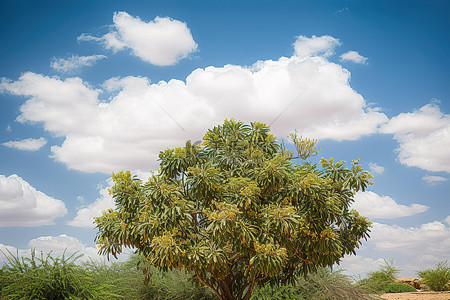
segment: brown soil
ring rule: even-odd
[[[450,300],[450,292],[415,292],[411,293],[392,293],[380,295],[382,299],[393,300]]]

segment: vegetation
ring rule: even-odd
[[[46,266],[47,272],[36,272],[31,268],[19,269],[19,265],[24,266],[23,261],[33,261],[33,259],[22,258],[10,253],[6,256],[11,261],[0,270],[0,299],[125,299],[129,300],[148,299],[157,299],[162,300],[179,299],[211,300],[217,298],[208,288],[202,287],[194,274],[189,274],[181,270],[174,270],[166,272],[161,271],[154,267],[148,267],[151,277],[150,282],[144,286],[144,277],[142,273],[141,259],[137,256],[131,256],[126,262],[108,264],[91,261],[77,265],[73,264],[78,256],[74,256],[70,259],[53,257],[49,254],[44,256],[51,263]],[[351,284],[350,278],[339,271],[333,271],[329,268],[319,268],[317,273],[311,273],[305,278],[300,276],[294,284],[274,286],[269,283],[256,287],[251,299],[268,299],[275,300],[290,299],[294,300],[349,299],[371,299],[371,297],[360,289]],[[57,276],[53,277],[54,283],[49,278],[48,273],[57,273],[61,268],[59,264],[52,263],[64,260],[70,262],[66,264],[65,272],[73,275],[62,284],[56,283],[65,281]],[[76,283],[79,291],[91,291],[90,293],[68,293]],[[38,262],[35,267],[42,268],[42,264]],[[76,278],[89,278],[89,280],[76,280]],[[35,255],[34,261],[38,261]]]
[[[8,261],[0,271],[0,299],[59,299],[96,299],[100,300],[111,299],[125,299],[129,300],[146,299],[190,299],[207,300],[214,299],[214,295],[207,289],[202,287],[197,288],[194,275],[177,270],[168,273],[159,271],[155,268],[151,268],[152,279],[150,283],[145,286],[142,271],[138,268],[139,257],[133,256],[125,262],[108,264],[93,261],[75,264],[80,257],[75,254],[67,258],[63,255],[60,259],[53,257],[49,254],[41,254],[38,258],[33,250],[30,258],[20,257],[11,253],[5,253]]]
[[[354,299],[374,299],[374,296],[365,291],[357,285],[353,284],[353,280],[350,276],[343,274],[341,269],[333,270],[328,267],[323,268],[319,268],[317,272],[309,274],[306,278],[299,278],[296,285],[302,297],[301,299],[310,300],[326,300],[331,299],[335,300]]]
[[[297,150],[290,151],[271,134],[269,127],[262,123],[247,124],[227,119],[224,124],[207,131],[202,145],[194,145],[189,142],[182,148],[169,149],[159,153],[160,170],[145,183],[132,176],[130,171],[113,174],[114,185],[110,190],[116,204],[116,209],[106,211],[96,221],[97,235],[96,239],[102,254],[118,255],[124,247],[134,247],[152,265],[163,271],[178,269],[194,273],[200,282],[211,289],[219,299],[249,299],[258,284],[281,284],[294,281],[299,274],[305,276],[321,267],[331,266],[339,261],[344,255],[354,253],[362,239],[367,239],[370,226],[368,219],[349,209],[356,191],[365,189],[372,177],[362,169],[358,161],[353,161],[351,168],[344,166],[345,162],[322,158],[319,166],[307,160],[317,154],[316,140],[304,139],[295,132],[289,136]]]
[[[446,260],[440,262],[433,267],[435,268],[423,270],[418,272],[418,274],[421,278],[421,282],[425,283],[431,290],[436,291],[446,291],[450,290],[450,269]]]
[[[400,270],[394,266],[393,260],[388,261],[384,259],[384,264],[380,266],[379,270],[370,272],[368,275],[368,277],[363,279],[358,282],[358,286],[367,291],[373,293],[377,293],[379,294],[385,292],[386,288],[389,284],[393,283],[396,277]]]
[[[35,251],[31,251],[31,258],[20,257],[9,252],[6,255],[8,262],[1,270],[0,285],[1,296],[6,299],[40,299],[44,300],[63,299],[111,299],[115,296],[109,283],[100,281],[90,272],[79,265],[75,264],[76,260],[80,258],[76,253],[68,257],[63,256],[59,258],[52,257],[51,254],[36,256]]]
[[[384,291],[387,293],[395,293],[412,292],[416,292],[417,290],[415,288],[408,284],[402,283],[397,283],[393,282],[387,284]]]

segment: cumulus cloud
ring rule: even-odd
[[[41,149],[47,142],[46,138],[40,137],[42,138],[36,139],[30,138],[22,140],[16,141],[11,141],[3,143],[3,145],[12,148],[25,151],[36,151]]]
[[[413,277],[417,276],[417,270],[431,267],[438,262],[445,258],[450,257],[450,227],[438,221],[434,221],[415,227],[403,227],[396,225],[390,225],[374,222],[371,231],[371,237],[357,253],[356,257],[349,256],[344,258],[341,265],[350,275],[364,274],[371,270],[378,269],[375,265],[375,262],[382,262],[381,258],[388,259],[395,258],[394,264],[401,268],[400,277]],[[368,269],[362,268],[357,263],[367,264]]]
[[[445,222],[449,225],[450,225],[450,215],[445,218]]]
[[[360,255],[348,255],[343,258],[340,263],[340,267],[343,269],[344,273],[355,276],[360,275],[363,277],[367,276],[367,274],[373,271],[377,271],[384,262],[383,258],[374,259],[369,257],[364,257]]]
[[[87,34],[83,34],[77,38],[80,41],[94,41],[102,43],[107,49],[111,49],[115,52],[126,49],[131,49],[132,53],[144,61],[160,66],[164,66],[176,64],[180,60],[187,57],[191,53],[196,51],[198,47],[193,38],[191,32],[186,23],[166,17],[165,18],[157,17],[152,21],[148,22],[143,21],[138,17],[134,17],[125,12],[116,12],[113,17],[113,23],[111,31],[101,37],[97,37]]]
[[[103,213],[101,212],[111,208],[115,208],[115,203],[111,196],[109,195],[108,188],[102,188],[100,191],[100,197],[96,199],[96,201],[85,207],[79,209],[75,218],[67,223],[68,225],[76,227],[81,227],[94,228],[94,217],[99,217]]]
[[[422,176],[422,181],[423,180],[429,185],[435,185],[439,183],[444,182],[448,180],[449,179],[441,176],[431,176],[427,175],[423,177]]]
[[[368,58],[365,57],[360,55],[358,52],[354,51],[348,51],[340,56],[341,60],[344,61],[348,61],[359,64],[366,64]]]
[[[412,227],[406,228],[395,225],[388,225],[374,222],[372,231],[371,240],[377,250],[394,251],[405,253],[408,252],[410,256],[417,255],[416,258],[420,260],[420,254],[427,254],[435,257],[434,263],[438,261],[443,257],[450,257],[450,228],[444,224],[438,221],[434,221],[417,227]]]
[[[394,134],[394,138],[399,142],[399,147],[397,148],[399,161],[404,165],[417,167],[430,171],[441,171],[450,172],[450,141],[450,115],[442,113],[436,103],[430,103],[411,113],[402,113],[397,116],[390,119],[388,123],[382,127],[382,132],[388,134]]]
[[[88,134],[89,128],[99,128],[95,124],[97,120],[96,116],[99,102],[98,97],[100,90],[93,89],[83,82],[81,78],[75,77],[62,80],[58,77],[48,77],[43,75],[30,72],[26,72],[17,81],[13,82],[3,79],[0,83],[0,91],[22,96],[29,98],[20,108],[21,113],[16,120],[22,123],[30,123],[43,122],[44,128],[57,136],[64,136],[69,134],[80,135],[84,135]],[[94,134],[92,130],[90,134]]]
[[[26,226],[24,227],[49,225],[54,224],[54,219],[65,215],[67,211],[63,202],[48,196],[32,187],[31,185],[15,174],[8,177],[0,174],[0,227],[15,226]]]
[[[104,257],[97,255],[98,249],[94,247],[87,247],[74,237],[63,234],[57,236],[43,236],[29,241],[28,245],[28,249],[18,249],[9,245],[0,244],[0,262],[8,262],[4,254],[10,252],[14,255],[18,254],[23,257],[29,257],[32,249],[35,249],[36,253],[50,253],[51,251],[53,257],[60,257],[65,253],[66,258],[76,252],[78,255],[83,254],[79,261],[87,261],[91,259],[99,261],[104,259]]]
[[[328,57],[334,54],[334,48],[342,44],[338,39],[331,36],[326,35],[324,36],[318,37],[314,35],[310,38],[305,36],[300,35],[294,43],[294,52],[297,57],[304,58],[314,56],[319,56]]]
[[[51,62],[50,65],[52,68],[60,72],[67,73],[77,71],[83,67],[88,66],[93,66],[97,61],[108,57],[103,55],[81,56],[73,55],[68,58],[58,58],[54,57]]]
[[[151,83],[148,78],[131,76],[122,78],[112,78],[104,82],[102,90],[96,89],[76,77],[63,80],[56,77],[49,77],[29,72],[22,75],[17,81],[3,80],[0,84],[0,90],[29,98],[20,108],[19,122],[42,122],[45,129],[56,135],[65,137],[63,144],[51,146],[52,157],[70,168],[87,172],[100,172],[109,173],[120,169],[145,170],[157,169],[157,154],[161,150],[183,144],[188,139],[195,141],[200,140],[207,129],[221,123],[227,118],[235,118],[246,122],[261,121],[271,125],[272,130],[282,139],[296,127],[304,136],[322,139],[355,140],[362,136],[377,133],[380,125],[387,121],[387,116],[376,109],[368,108],[363,97],[353,90],[349,84],[350,73],[339,65],[317,56],[305,58],[293,56],[289,58],[282,57],[278,60],[259,61],[250,67],[231,65],[194,70],[184,81],[174,80]],[[111,95],[107,103],[99,99],[100,92]]]
[[[380,166],[375,163],[370,162],[369,165],[370,171],[375,174],[379,174],[380,175],[384,173],[384,167],[382,166]]]
[[[410,216],[418,213],[425,212],[429,207],[424,205],[418,204],[413,204],[409,206],[399,204],[393,199],[387,196],[380,196],[376,193],[369,191],[364,192],[358,192],[355,196],[355,201],[352,206],[352,208],[356,209],[359,213],[370,218],[380,218],[389,219],[401,217]]]

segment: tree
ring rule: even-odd
[[[363,238],[367,240],[370,224],[369,220],[349,208],[355,192],[366,188],[372,177],[362,169],[358,160],[353,161],[351,169],[344,166],[345,162],[322,158],[319,166],[306,160],[317,153],[316,140],[302,138],[296,131],[289,136],[295,147],[295,151],[289,150],[272,135],[268,126],[258,122],[247,124],[233,120],[226,120],[223,124],[207,131],[201,145],[194,145],[189,142],[183,147],[165,150],[159,153],[160,169],[144,183],[129,172],[120,171],[112,176],[115,183],[110,190],[117,208],[103,212],[102,216],[95,219],[98,230],[96,238],[100,253],[116,255],[122,252],[122,247],[132,247],[145,257],[148,263],[163,270],[178,268],[193,272],[202,284],[212,289],[220,300],[250,299],[254,287],[261,282],[282,283],[292,281],[299,275],[315,271],[317,267],[328,266],[338,263],[344,255],[354,253]]]

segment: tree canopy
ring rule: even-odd
[[[160,169],[144,183],[128,171],[113,174],[114,186],[109,190],[116,203],[115,209],[104,211],[102,216],[95,219],[98,231],[96,239],[101,254],[117,255],[126,247],[134,248],[143,255],[148,263],[163,270],[178,268],[194,273],[201,283],[212,289],[219,299],[249,299],[255,286],[262,282],[285,282],[314,271],[319,267],[335,265],[345,255],[354,253],[363,239],[367,239],[371,224],[368,219],[350,208],[355,192],[366,188],[371,182],[372,175],[363,170],[358,160],[354,160],[349,168],[345,166],[345,162],[322,158],[319,164],[314,164],[307,160],[317,154],[316,140],[302,138],[295,130],[289,137],[296,150],[291,151],[273,135],[267,125],[257,122],[249,124],[233,120],[226,120],[223,124],[208,130],[203,138],[203,144],[195,145],[188,141],[185,146],[161,151],[159,155]]]

